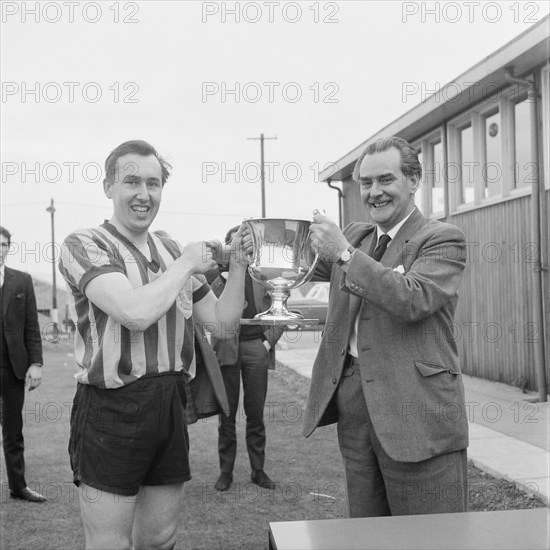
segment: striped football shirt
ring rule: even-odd
[[[109,222],[105,221],[100,227],[75,231],[66,238],[62,246],[59,269],[67,285],[71,317],[76,326],[75,339],[75,358],[78,368],[75,378],[78,382],[104,388],[118,388],[129,384],[146,374],[185,370],[190,379],[195,375],[194,334],[192,314],[193,304],[201,299],[209,292],[210,288],[202,275],[191,276],[175,302],[161,319],[143,331],[122,325],[87,299],[85,289],[89,281],[102,274],[115,272],[124,273],[134,289],[152,282],[161,276],[181,253],[182,249],[178,242],[168,237],[148,233],[148,243],[151,253],[151,262]]]

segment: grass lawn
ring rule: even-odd
[[[192,480],[186,484],[186,496],[179,523],[177,549],[267,549],[268,522],[344,517],[344,478],[334,425],[319,429],[307,441],[301,434],[302,410],[309,382],[289,368],[280,365],[277,370],[271,373],[265,414],[268,439],[266,471],[280,485],[273,491],[260,488],[250,482],[250,472],[244,442],[245,416],[238,412],[238,453],[232,489],[224,493],[214,491],[213,486],[219,472],[217,450],[217,418],[202,420],[190,426]],[[76,489],[73,485],[67,452],[70,410],[75,387],[72,345],[66,342],[44,344],[45,358],[44,382],[38,390],[27,393],[24,412],[25,428],[27,481],[30,487],[46,495],[50,501],[44,504],[33,504],[10,499],[3,459],[1,477],[0,545],[3,550],[62,549],[71,550],[85,547]],[[513,484],[494,478],[469,465],[469,500],[471,510],[496,510],[545,506],[538,499],[517,490]]]

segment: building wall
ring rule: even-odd
[[[533,271],[535,252],[530,236],[530,196],[517,199],[453,216],[450,221],[460,227],[466,235],[468,258],[460,293],[459,303],[455,317],[455,336],[458,343],[464,373],[493,380],[522,386],[532,390],[536,389],[536,377],[533,358],[533,343],[543,337],[543,329],[533,316]]]

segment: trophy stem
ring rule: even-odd
[[[271,298],[271,307],[266,311],[258,314],[252,319],[241,319],[241,324],[280,325],[290,325],[303,324],[307,321],[309,323],[318,321],[316,320],[305,320],[302,315],[288,311],[286,304],[290,294],[290,289],[283,287],[278,287],[267,291]]]
[[[268,292],[272,301],[270,309],[266,312],[257,315],[254,317],[260,319],[265,316],[275,317],[292,318],[298,316],[289,312],[287,308],[287,301],[290,295],[290,290],[287,288],[274,288]]]

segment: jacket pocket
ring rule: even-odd
[[[417,369],[423,377],[427,377],[439,374],[444,372],[455,375],[460,375],[460,372],[456,370],[448,368],[439,364],[420,361],[413,361]]]

